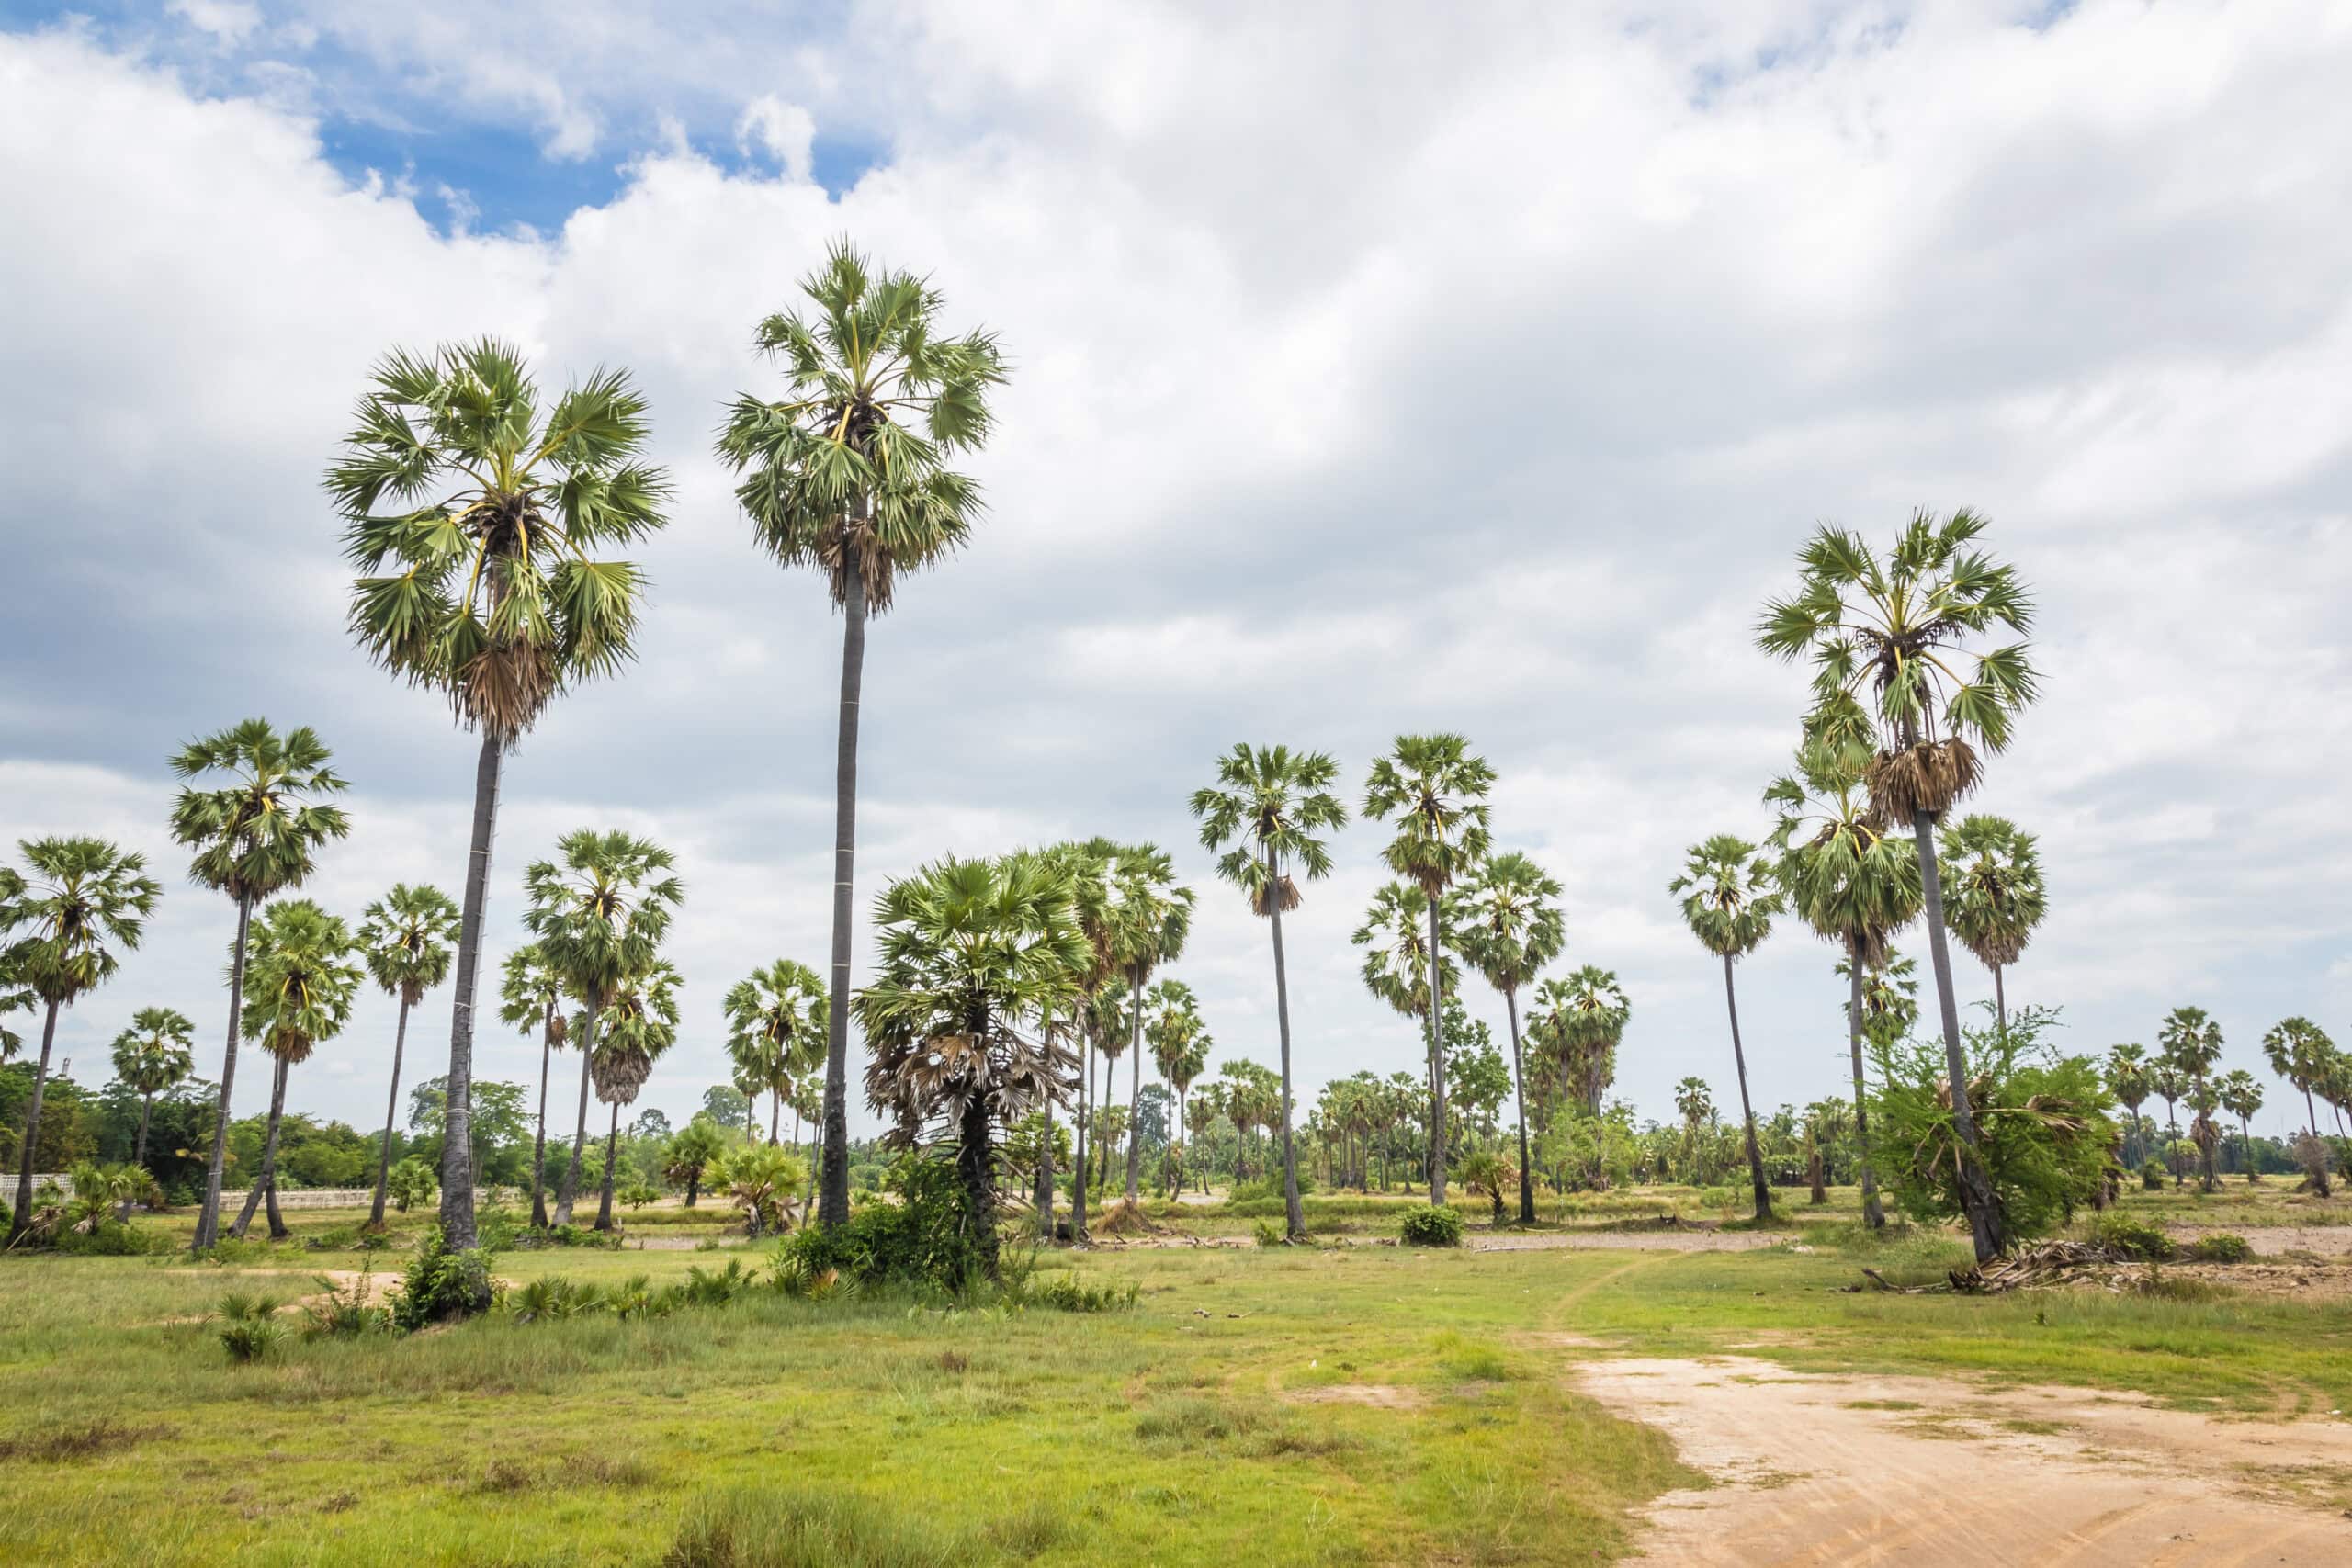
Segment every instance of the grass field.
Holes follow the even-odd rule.
[[[288,1343],[269,1362],[231,1365],[202,1316],[228,1289],[305,1295],[317,1270],[367,1267],[363,1255],[303,1247],[358,1215],[300,1215],[296,1241],[214,1267],[163,1258],[15,1258],[0,1263],[1,1560],[51,1562],[360,1563],[1499,1562],[1611,1560],[1634,1549],[1633,1508],[1695,1480],[1664,1437],[1573,1392],[1577,1360],[1623,1354],[1687,1356],[1740,1348],[1798,1369],[1864,1369],[2139,1391],[2177,1406],[2280,1416],[2352,1408],[2352,1318],[2339,1299],[2050,1291],[1987,1299],[1845,1292],[1866,1262],[1894,1281],[1932,1280],[1964,1250],[1939,1232],[1870,1238],[1838,1216],[1806,1213],[1760,1250],[1701,1253],[1589,1247],[1433,1253],[1370,1244],[1393,1200],[1317,1198],[1324,1247],[1134,1248],[1046,1258],[1042,1267],[1141,1287],[1134,1311],[1102,1315],[945,1309],[896,1296],[812,1303],[769,1293],[650,1321],[479,1322],[408,1337]],[[503,1255],[502,1278],[665,1279],[758,1252],[556,1249]],[[2255,1207],[2150,1193],[2135,1204],[2191,1224],[2324,1224],[2275,1187]],[[1554,1222],[1591,1230],[1689,1206],[1687,1195],[1640,1192],[1563,1211]],[[1250,1217],[1188,1211],[1195,1233],[1251,1225]]]

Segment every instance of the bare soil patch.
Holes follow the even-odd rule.
[[[1595,1249],[1687,1252],[1721,1252],[1762,1249],[1797,1237],[1787,1232],[1754,1231],[1722,1231],[1691,1225],[1669,1229],[1634,1229],[1591,1232],[1564,1231],[1476,1238],[1467,1243],[1473,1251],[1508,1251],[1557,1249]]]
[[[2294,1252],[2307,1252],[2327,1258],[2352,1257],[2352,1225],[2264,1225],[2250,1224],[2241,1226],[2220,1224],[2208,1226],[2169,1224],[2164,1230],[2177,1242],[2186,1243],[2211,1234],[2228,1233],[2243,1236],[2257,1257],[2268,1258]]]
[[[1390,1385],[1364,1384],[1326,1384],[1283,1390],[1282,1396],[1288,1403],[1311,1405],[1351,1404],[1394,1410],[1413,1410],[1427,1407],[1429,1397],[1419,1390]]]
[[[1760,1358],[1725,1357],[1702,1359],[1611,1359],[1582,1363],[1574,1373],[1579,1387],[1618,1414],[1659,1427],[1674,1438],[1684,1460],[1715,1478],[1713,1488],[1670,1493],[1650,1506],[1649,1560],[1694,1564],[1876,1563],[1949,1565],[2031,1562],[2038,1568],[2182,1563],[2339,1564],[2352,1560],[2352,1523],[2332,1501],[2352,1479],[2352,1421],[2246,1422],[2153,1408],[2143,1399],[2065,1387],[1988,1391],[1934,1378],[1796,1374]]]

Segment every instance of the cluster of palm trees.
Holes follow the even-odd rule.
[[[2244,1068],[2219,1070],[2223,1043],[2222,1026],[2199,1007],[2173,1009],[2160,1025],[2154,1052],[2139,1043],[2120,1043],[2109,1049],[2104,1065],[2108,1085],[2129,1113],[2128,1160],[2136,1166],[2153,1160],[2156,1151],[2140,1108],[2152,1099],[2165,1101],[2166,1112],[2161,1163],[2182,1186],[2189,1162],[2198,1164],[2202,1190],[2211,1191],[2219,1186],[2216,1156],[2224,1136],[2217,1113],[2238,1121],[2245,1171],[2250,1182],[2260,1179],[2252,1142],[2250,1121],[2265,1102],[2265,1090],[2253,1073]],[[2316,1103],[2331,1106],[2338,1137],[2347,1134],[2346,1112],[2352,1111],[2352,1055],[2340,1050],[2318,1025],[2299,1015],[2282,1021],[2264,1034],[2262,1045],[2269,1068],[2304,1098],[2308,1122],[2298,1144],[2312,1189],[2324,1196],[2332,1190],[2329,1145],[2320,1127]],[[2177,1115],[2182,1104],[2193,1112],[2184,1137]]]

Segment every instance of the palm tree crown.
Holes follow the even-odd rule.
[[[1196,790],[1191,800],[1192,814],[1201,821],[1200,842],[1212,852],[1232,843],[1217,863],[1218,874],[1243,891],[1259,915],[1296,908],[1301,897],[1288,867],[1300,867],[1310,880],[1327,876],[1333,863],[1325,841],[1315,835],[1338,829],[1347,822],[1346,807],[1329,789],[1339,774],[1336,761],[1321,752],[1293,752],[1285,746],[1254,747],[1243,742],[1218,761],[1218,785]]]
[[[447,978],[458,936],[460,912],[457,905],[436,887],[426,885],[396,884],[384,897],[368,906],[356,940],[370,976],[382,990],[412,1007]]]
[[[120,964],[119,952],[137,949],[146,919],[161,895],[161,886],[146,874],[144,858],[96,837],[67,837],[18,841],[28,874],[10,873],[0,906],[0,933],[7,933],[6,967],[17,982],[51,1008],[63,1008],[112,977]]]
[[[112,1063],[117,1076],[126,1086],[144,1097],[164,1092],[193,1075],[194,1066],[192,1052],[194,1024],[174,1009],[153,1007],[140,1010],[112,1043]]]
[[[331,768],[331,751],[310,727],[300,727],[280,738],[265,719],[254,718],[187,744],[170,760],[174,773],[188,781],[217,772],[232,774],[232,782],[216,790],[185,786],[175,795],[171,820],[174,841],[193,850],[192,879],[240,900],[262,901],[307,880],[319,847],[349,832],[346,814],[327,801],[348,786]]]
[[[1489,808],[1484,798],[1494,783],[1494,772],[1485,760],[1470,753],[1462,735],[1398,736],[1391,754],[1375,760],[1368,774],[1363,815],[1378,820],[1396,817],[1396,831],[1383,856],[1391,870],[1435,897],[1482,862],[1489,849]]]
[[[1680,895],[1682,913],[1692,932],[1711,953],[1736,960],[1752,953],[1769,935],[1772,920],[1785,910],[1785,900],[1776,882],[1770,863],[1758,852],[1758,846],[1733,835],[1718,834],[1690,849],[1684,871],[1669,884],[1669,893]]]
[[[1498,991],[1513,995],[1564,950],[1566,934],[1565,919],[1555,901],[1562,896],[1561,885],[1524,853],[1509,852],[1489,858],[1475,869],[1469,881],[1446,897],[1445,926],[1448,942]]]
[[[1396,880],[1378,887],[1363,922],[1351,940],[1367,950],[1361,970],[1365,986],[1372,994],[1406,1016],[1425,1019],[1430,1015],[1430,950],[1428,925],[1429,898],[1417,886]],[[1451,954],[1438,954],[1442,986],[1450,992],[1458,982],[1459,969]]]
[[[731,987],[722,1005],[729,1027],[729,1054],[737,1066],[779,1103],[793,1093],[797,1079],[821,1064],[828,1024],[828,1001],[822,978],[808,965],[780,957]]]
[[[536,862],[526,870],[526,921],[548,964],[563,976],[567,986],[594,1010],[607,1007],[625,980],[651,973],[657,950],[684,892],[683,884],[670,873],[674,858],[662,846],[618,830],[578,829],[559,840],[559,860]]]
[[[1983,964],[1996,969],[2018,962],[2045,911],[2045,895],[2035,838],[2001,817],[1974,813],[1943,832],[1940,860],[1948,926]]]
[[[539,1032],[547,1045],[561,1047],[570,1032],[563,1009],[566,995],[564,978],[554,967],[538,943],[527,943],[509,953],[503,967],[501,1021],[525,1033]]]
[[[1922,902],[1920,873],[1911,846],[1888,836],[1883,818],[1869,798],[1866,782],[1868,750],[1815,737],[1797,750],[1794,771],[1776,780],[1764,793],[1765,803],[1777,808],[1779,820],[1769,841],[1779,856],[1773,873],[1792,911],[1825,938],[1838,942],[1868,967],[1884,961],[1889,935],[1917,917]]]
[[[277,904],[257,922],[252,934],[243,1024],[244,1035],[288,1066],[306,1061],[319,1043],[334,1037],[347,1024],[362,977],[360,967],[350,961],[356,945],[346,924],[307,898]]]

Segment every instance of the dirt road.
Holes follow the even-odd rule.
[[[1666,1429],[1687,1462],[1715,1478],[1713,1488],[1671,1493],[1651,1506],[1648,1560],[1679,1564],[1905,1564],[1909,1568],[2022,1562],[2043,1568],[2173,1564],[2340,1565],[2352,1559],[2352,1420],[2252,1423],[2151,1408],[2143,1398],[2055,1387],[1987,1392],[1937,1378],[1795,1374],[1760,1358],[1727,1357],[1697,1360],[1598,1359],[1577,1369],[1577,1385],[1617,1413]]]

